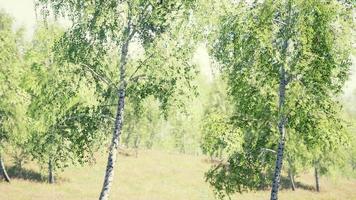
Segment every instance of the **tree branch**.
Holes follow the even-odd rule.
[[[131,75],[129,78],[129,80],[132,80],[134,76],[138,71],[146,62],[148,60],[151,58],[152,58],[152,57],[155,53],[155,52],[151,54],[145,59],[146,60],[140,61],[140,63],[135,70]]]
[[[116,88],[117,90],[118,88],[114,82],[110,79],[104,75],[100,74],[97,72],[91,67],[87,65],[81,64],[81,66],[87,69],[89,70],[87,71],[90,71],[93,76],[110,86],[112,86]]]

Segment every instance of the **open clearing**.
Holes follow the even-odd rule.
[[[138,157],[119,155],[118,163],[111,195],[111,200],[211,200],[215,199],[212,190],[207,183],[204,182],[204,174],[209,168],[209,164],[203,161],[204,157],[154,151],[140,151]],[[60,174],[61,179],[58,184],[52,185],[34,180],[25,180],[18,178],[13,178],[11,185],[0,181],[0,200],[7,200],[94,200],[98,198],[104,174],[103,174],[106,162],[106,158],[98,158],[97,163],[91,166],[69,168]],[[307,199],[314,200],[349,200],[356,199],[356,180],[350,180],[321,177],[321,194],[311,190],[298,189],[294,192],[290,190],[281,190],[280,199],[285,200],[303,200]],[[258,192],[251,192],[240,195],[236,195],[231,199],[258,200],[264,200],[269,199],[270,191],[260,191]],[[296,179],[304,184],[313,186],[314,180],[312,174],[308,174]],[[29,170],[40,171],[33,164],[28,164],[24,167]]]

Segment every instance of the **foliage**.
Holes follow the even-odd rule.
[[[207,117],[204,122],[203,127],[202,147],[203,153],[205,153],[212,157],[222,158],[224,156],[230,156],[232,151],[233,152],[239,149],[239,140],[241,140],[241,137],[238,131],[224,118],[222,114],[217,113],[216,115],[215,113],[208,116]]]
[[[210,100],[204,106],[204,115],[202,121],[202,130],[201,147],[204,153],[208,155],[212,158],[216,158],[225,159],[233,153],[237,149],[241,148],[241,134],[238,128],[233,125],[230,119],[231,115],[231,107],[227,94],[223,91],[226,91],[226,85],[223,81],[216,77],[210,85],[209,92],[206,98]]]
[[[197,72],[189,60],[194,49],[194,41],[188,41],[184,38],[193,35],[193,29],[188,29],[195,24],[187,20],[189,16],[188,10],[191,4],[189,1],[166,1],[162,3],[151,1],[132,1],[128,2],[108,1],[99,2],[95,1],[37,1],[44,12],[49,12],[50,6],[56,15],[62,14],[68,16],[72,21],[74,26],[64,34],[56,46],[58,60],[69,62],[81,66],[78,72],[83,76],[89,76],[95,79],[97,95],[102,97],[99,104],[106,105],[111,117],[115,116],[117,101],[117,91],[121,80],[117,74],[120,74],[118,66],[122,55],[121,49],[125,42],[129,43],[129,53],[126,67],[123,72],[127,89],[125,93],[129,106],[125,108],[126,112],[134,112],[134,114],[129,113],[126,119],[136,121],[134,126],[143,127],[138,123],[143,108],[142,104],[146,98],[154,97],[159,100],[159,107],[163,110],[163,114],[167,115],[169,105],[176,104],[181,104],[180,96],[192,94],[185,88],[186,85],[193,89],[196,88],[191,85],[191,80]],[[125,125],[124,128],[135,129],[130,125]]]
[[[23,38],[22,31],[21,29],[16,31],[13,30],[13,19],[1,10],[0,13],[0,86],[0,99],[1,97],[0,106],[0,154],[7,144],[14,146],[19,145],[23,143],[27,136],[26,131],[28,120],[26,116],[26,110],[29,103],[29,95],[22,89],[23,66],[21,50],[24,45],[22,38]]]

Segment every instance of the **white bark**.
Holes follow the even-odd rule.
[[[2,159],[1,154],[0,155],[0,172],[3,176],[6,182],[10,183],[10,178],[7,173],[4,163]]]
[[[286,77],[286,73],[283,65],[280,70],[280,76],[279,97],[279,113],[280,117],[279,121],[278,128],[280,135],[280,139],[277,152],[277,156],[275,170],[274,174],[273,179],[271,194],[271,200],[277,200],[278,198],[278,193],[280,182],[281,173],[283,160],[283,156],[285,143],[286,129],[285,131],[286,117],[284,113],[285,97],[286,86],[287,84]]]
[[[285,23],[282,25],[284,26],[281,30],[285,36],[283,36],[283,45],[281,51],[281,58],[282,63],[280,63],[279,78],[279,103],[278,107],[279,111],[279,115],[278,130],[280,134],[280,138],[278,146],[276,163],[275,168],[272,185],[271,194],[271,200],[278,200],[278,194],[280,182],[282,166],[283,162],[283,155],[285,146],[286,134],[286,128],[287,118],[285,110],[286,92],[286,87],[289,81],[287,77],[286,67],[287,63],[287,55],[289,44],[290,33],[291,17],[291,10],[292,6],[290,1],[287,2],[287,8],[288,16]]]
[[[108,200],[109,194],[113,179],[114,175],[114,169],[116,162],[119,144],[119,138],[121,134],[122,130],[123,123],[124,117],[125,95],[126,89],[125,75],[125,71],[127,60],[128,48],[131,36],[128,36],[121,49],[121,54],[119,70],[120,70],[120,84],[118,94],[119,99],[118,100],[117,114],[116,115],[115,124],[111,144],[109,151],[108,159],[107,164],[104,181],[102,189],[99,200]],[[130,24],[128,27],[130,34]]]

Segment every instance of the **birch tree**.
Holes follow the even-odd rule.
[[[64,47],[66,53],[63,58],[73,63],[78,64],[91,71],[99,79],[107,84],[104,88],[105,97],[115,96],[116,102],[115,121],[102,190],[99,199],[104,200],[108,198],[113,178],[119,140],[124,122],[124,111],[126,97],[133,97],[134,101],[139,102],[146,97],[152,95],[160,100],[162,108],[167,108],[170,97],[176,94],[180,82],[184,83],[190,80],[192,76],[192,68],[187,59],[183,59],[179,62],[173,62],[176,58],[173,53],[179,53],[181,58],[187,57],[189,50],[179,51],[170,50],[181,50],[192,43],[183,41],[176,31],[182,31],[188,24],[177,23],[176,20],[183,22],[189,15],[190,1],[140,1],[118,1],[114,0],[96,1],[86,1],[82,0],[76,1],[42,0],[38,1],[44,10],[52,9],[54,14],[67,16],[72,22],[72,26],[66,33],[59,46]],[[145,50],[140,60],[133,61],[129,50],[134,45],[138,45]],[[116,67],[111,71],[108,67],[115,63]],[[160,37],[166,40],[156,40]]]
[[[350,65],[349,55],[350,51],[350,28],[346,22],[351,19],[349,7],[337,1],[322,2],[318,1],[287,0],[285,1],[266,1],[249,4],[242,2],[237,4],[238,14],[228,12],[221,20],[219,37],[214,46],[213,51],[216,58],[221,62],[229,87],[229,92],[233,99],[235,110],[233,118],[236,125],[245,133],[245,139],[242,145],[244,151],[238,151],[228,160],[227,167],[219,166],[208,173],[208,180],[220,191],[230,193],[259,188],[264,182],[272,184],[271,199],[278,199],[278,193],[286,142],[287,144],[291,134],[295,134],[298,138],[302,138],[306,146],[311,148],[313,144],[306,141],[319,141],[321,133],[325,138],[331,127],[325,127],[318,134],[311,131],[312,127],[326,119],[331,124],[340,119],[337,113],[330,111],[337,102],[335,98],[340,92],[344,83],[347,78]],[[333,146],[341,146],[343,142],[335,142]],[[337,133],[336,138],[343,137]]]

